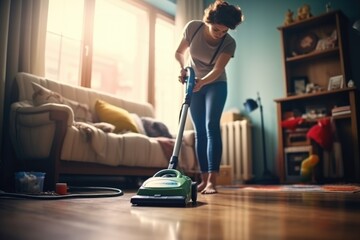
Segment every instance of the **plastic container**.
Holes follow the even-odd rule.
[[[39,172],[16,172],[15,175],[15,182],[16,192],[21,193],[39,193],[43,192],[43,187],[45,175],[45,173]]]

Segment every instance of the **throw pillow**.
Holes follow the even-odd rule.
[[[152,118],[148,117],[141,117],[145,131],[147,136],[152,137],[163,137],[172,138],[172,136],[169,131],[166,125],[162,122]]]
[[[46,88],[34,82],[32,82],[32,84],[34,92],[32,96],[33,102],[35,106],[38,106],[49,103],[57,103],[61,104],[63,101],[62,97],[61,95]]]
[[[131,113],[132,117],[133,117],[134,121],[136,124],[138,130],[140,134],[146,135],[146,133],[141,119],[140,116],[135,113]]]
[[[32,97],[34,105],[35,106],[37,106],[49,103],[53,103],[64,104],[68,106],[73,110],[74,114],[75,121],[82,122],[91,122],[93,121],[91,112],[88,105],[86,104],[79,103],[75,101],[65,98],[63,96],[56,92],[54,92],[34,82],[32,82],[32,84],[34,92]]]
[[[115,127],[114,133],[120,133],[128,131],[134,132],[138,133],[139,132],[134,121],[132,116],[131,115],[128,111],[124,109],[111,104],[105,101],[101,100],[97,100],[95,104],[95,109],[100,121],[110,123],[114,125]]]

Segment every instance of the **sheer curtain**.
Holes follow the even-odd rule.
[[[177,0],[176,11],[175,22],[176,26],[176,30],[179,36],[183,33],[182,32],[183,28],[188,21],[193,20],[201,20],[203,16],[204,8],[204,6],[203,1],[185,0]]]
[[[22,71],[44,76],[44,60],[46,32],[46,28],[48,5],[48,0],[0,0],[0,7],[0,76],[0,122],[1,126],[0,131],[0,154],[1,158],[0,167],[1,173],[0,178],[2,186],[8,174],[12,179],[13,173],[11,167],[12,161],[14,157],[11,156],[11,148],[8,131],[9,125],[9,112],[11,101],[10,97],[16,73]]]
[[[203,1],[185,0],[177,0],[176,13],[175,19],[176,31],[176,35],[181,37],[183,29],[187,22],[191,20],[202,20],[204,11],[204,6]],[[190,114],[189,112],[185,128],[188,129],[192,129],[191,118]]]

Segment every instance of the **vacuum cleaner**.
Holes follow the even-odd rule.
[[[168,168],[159,171],[152,177],[146,180],[140,187],[135,196],[131,197],[131,204],[139,206],[179,206],[186,207],[191,201],[194,206],[197,200],[197,183],[192,181],[191,178],[183,174],[177,170],[178,158],[182,142],[183,135],[188,109],[190,105],[193,89],[195,85],[195,75],[194,70],[190,67],[186,67],[187,72],[185,80],[185,93],[184,102],[182,105],[180,115],[180,122],[172,155],[169,162]]]

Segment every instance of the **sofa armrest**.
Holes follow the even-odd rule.
[[[21,123],[27,126],[36,126],[46,124],[47,121],[56,119],[52,119],[45,117],[41,117],[42,115],[46,115],[51,112],[64,112],[68,116],[66,120],[68,127],[72,126],[74,122],[74,115],[73,111],[69,106],[62,104],[53,103],[45,104],[39,106],[35,106],[30,103],[32,102],[27,101],[23,101],[19,102],[16,102],[11,105],[11,121],[16,121],[19,115],[25,116],[29,116],[25,118],[20,119]]]
[[[67,128],[71,127],[74,121],[73,113],[70,107],[60,104],[46,104],[36,107],[30,103],[32,102],[24,101],[22,102],[16,102],[11,105],[10,122],[10,132],[11,138],[17,157],[21,159],[43,159],[58,154],[62,146]]]

